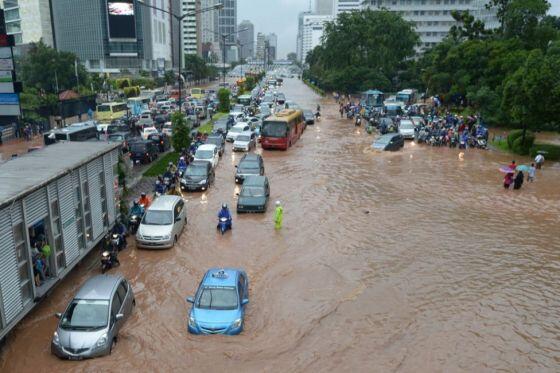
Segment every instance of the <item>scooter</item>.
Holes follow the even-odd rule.
[[[107,251],[103,251],[101,258],[102,273],[104,274],[107,270],[111,269],[111,268],[119,266],[120,264],[117,257],[117,252],[106,250]]]
[[[321,115],[319,111],[318,110],[315,114],[315,119],[316,121],[320,121],[321,119]]]
[[[361,116],[357,115],[359,116],[356,116],[355,125],[356,126],[360,126],[361,124]]]
[[[131,234],[134,235],[137,233],[139,226],[141,218],[141,216],[135,215],[131,215],[129,218],[128,225],[128,229]]]
[[[224,217],[223,217],[219,219],[218,228],[220,231],[222,235],[229,230],[232,229],[231,219],[228,219]]]

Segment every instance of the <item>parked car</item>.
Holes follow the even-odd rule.
[[[310,110],[303,110],[304,121],[305,121],[307,125],[313,125],[315,122],[315,117],[314,113]]]
[[[204,191],[208,189],[211,183],[213,183],[215,176],[214,170],[209,162],[203,161],[193,161],[188,165],[183,177],[180,182],[181,186],[181,190],[186,191],[192,191],[199,190]]]
[[[124,277],[117,275],[98,275],[86,281],[69,304],[64,312],[55,314],[60,319],[51,343],[51,352],[58,357],[73,360],[77,360],[102,356],[110,354],[115,346],[118,334],[125,322],[131,314],[135,305],[135,298],[131,286]]]
[[[212,144],[203,144],[198,147],[195,153],[194,157],[194,161],[204,161],[209,162],[214,169],[218,164],[219,160],[219,155],[217,146]]]
[[[177,241],[184,228],[187,223],[187,216],[185,204],[181,197],[169,195],[164,195],[155,199],[145,213],[140,223],[136,236],[136,243],[138,248],[159,249],[172,248]]]
[[[192,304],[188,320],[188,331],[193,334],[218,334],[235,335],[241,333],[244,327],[245,308],[249,301],[249,284],[247,276],[243,270],[228,268],[213,268],[208,270],[204,276],[194,297],[188,297],[186,301]]]
[[[218,153],[220,157],[223,156],[225,149],[225,141],[224,137],[218,134],[214,134],[208,136],[205,142],[207,144],[212,144],[217,146],[218,148]]]
[[[400,148],[404,147],[404,139],[402,135],[398,133],[391,133],[382,135],[373,142],[372,148],[376,150],[395,151],[399,150]]]
[[[256,136],[254,132],[244,132],[238,135],[235,140],[233,144],[233,151],[243,151],[247,152],[254,148],[256,148]]]
[[[402,119],[400,120],[399,129],[399,133],[406,139],[414,139],[415,135],[415,126],[412,120],[406,119]]]
[[[264,162],[262,156],[253,153],[249,153],[244,155],[236,167],[235,182],[238,183],[243,183],[245,177],[253,175],[264,175],[265,171]]]
[[[266,212],[268,202],[270,194],[269,182],[267,176],[258,176],[253,175],[244,177],[243,186],[238,196],[237,207],[237,213],[246,212]]]
[[[226,137],[226,141],[233,142],[234,142],[238,135],[245,132],[250,131],[250,127],[247,123],[243,122],[240,122],[233,126],[228,132]]]
[[[155,159],[157,159],[159,152],[158,148],[153,142],[145,140],[138,140],[130,143],[129,144],[130,157],[134,163],[151,163]]]
[[[154,133],[156,134],[150,134],[148,137],[148,141],[150,141],[154,143],[158,148],[159,152],[161,153],[165,152],[171,148],[171,144],[170,139],[167,135],[158,133]]]

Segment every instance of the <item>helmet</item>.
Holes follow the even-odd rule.
[[[180,158],[180,160],[184,160],[185,159],[182,155]]]
[[[280,206],[281,204],[281,202],[280,201],[276,201],[275,205],[276,203],[276,206]]]
[[[168,165],[171,166],[173,165],[173,162],[169,162]]]
[[[156,180],[156,185],[159,185],[160,184],[160,180]]]
[[[139,202],[135,200],[133,203],[134,206],[138,206]]]
[[[141,195],[141,197],[146,197],[146,193],[144,192],[142,192]]]
[[[225,203],[222,204],[222,209],[228,209],[228,205]]]

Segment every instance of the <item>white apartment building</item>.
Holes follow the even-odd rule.
[[[150,57],[152,61],[151,70],[161,73],[166,69],[172,68],[172,37],[170,27],[170,15],[164,12],[154,9],[144,9],[150,13],[151,42],[150,45],[151,50]],[[163,9],[170,9],[170,0],[161,0],[161,4],[157,5]],[[175,27],[177,27],[175,22]]]
[[[321,15],[331,15],[333,14],[334,4],[335,0],[315,0],[314,13],[314,14]]]
[[[188,16],[183,19],[181,27],[181,43],[183,52],[181,57],[182,59],[182,65],[184,68],[184,60],[183,56],[187,54],[198,54],[201,52],[199,36],[199,15],[191,15],[193,16]],[[181,14],[193,13],[200,8],[200,1],[196,0],[182,0],[181,9]]]
[[[323,35],[325,23],[333,20],[335,17],[328,15],[303,15],[302,40],[302,55],[301,61],[304,62],[309,52],[317,46],[321,44],[321,39]]]
[[[312,14],[311,12],[301,12],[298,16],[298,28],[296,48],[297,60],[301,62],[304,60],[303,53],[303,22],[304,16]]]
[[[200,41],[202,45],[202,54],[208,56],[212,55],[216,57],[219,62],[222,58],[221,43],[219,35],[219,11],[211,11],[209,12],[200,13]],[[219,0],[201,0],[201,9],[204,9],[212,7],[223,2]]]
[[[256,45],[256,52],[255,56],[256,60],[261,61],[263,61],[265,57],[265,51],[266,45],[265,47],[266,41],[266,37],[263,33],[259,33],[257,34]]]
[[[16,45],[28,44],[34,42],[39,42],[41,39],[48,46],[54,46],[50,7],[50,0],[1,0],[2,7],[5,11],[5,21],[8,35],[14,35]]]
[[[337,17],[340,13],[352,11],[358,11],[362,9],[362,4],[363,0],[334,0],[332,14]]]
[[[489,0],[363,0],[363,7],[375,10],[385,8],[391,11],[398,12],[405,19],[414,23],[421,40],[421,49],[429,48],[440,42],[446,37],[451,26],[456,24],[451,15],[452,10],[463,11],[468,11],[478,19],[484,20],[487,28],[494,28],[498,27],[498,21],[493,10],[488,10],[484,7]]]

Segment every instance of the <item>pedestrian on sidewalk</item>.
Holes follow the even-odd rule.
[[[283,208],[280,201],[276,201],[275,222],[275,228],[276,230],[280,230],[282,228],[283,218]]]

